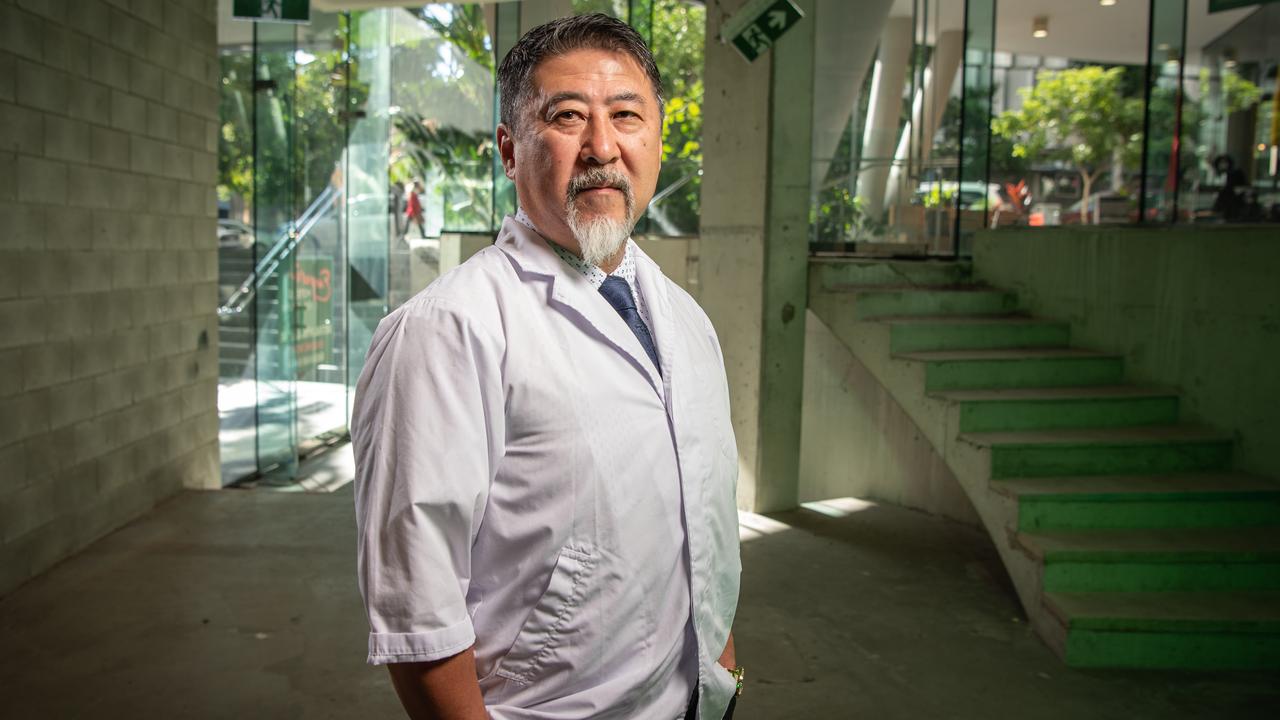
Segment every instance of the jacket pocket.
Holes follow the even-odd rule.
[[[595,563],[594,558],[586,551],[565,545],[561,551],[551,575],[548,587],[526,620],[511,648],[498,664],[497,675],[513,682],[523,685],[531,684],[545,664],[553,657],[563,636],[561,631],[571,619],[582,599],[588,578]]]

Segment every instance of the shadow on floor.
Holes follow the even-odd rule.
[[[366,630],[355,578],[353,501],[349,485],[333,493],[288,493],[234,490],[185,493],[0,600],[0,687],[4,688],[6,718],[237,718],[402,718],[383,670],[364,666]],[[739,707],[738,720],[814,718],[1116,718],[1275,718],[1280,705],[1277,674],[1086,672],[1067,670],[1030,632],[988,539],[971,528],[898,508],[855,502],[856,510],[837,518],[807,510],[744,518],[743,591],[736,631],[741,662],[748,667],[748,689]]]

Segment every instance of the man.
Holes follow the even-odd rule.
[[[552,21],[527,33],[503,61],[498,73],[502,102],[497,142],[506,173],[515,183],[521,212],[505,221],[497,241],[381,321],[357,388],[353,415],[360,584],[370,621],[369,662],[389,665],[394,686],[411,717],[452,719],[723,718],[737,686],[730,630],[738,596],[739,563],[735,495],[737,456],[729,418],[727,385],[718,342],[706,315],[631,241],[628,234],[655,191],[661,151],[662,99],[652,56],[632,28],[601,14]]]

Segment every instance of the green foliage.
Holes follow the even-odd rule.
[[[451,230],[474,229],[487,229],[490,223],[491,205],[491,167],[494,144],[487,132],[468,132],[455,127],[442,127],[414,112],[395,116],[395,127],[403,139],[401,147],[404,157],[412,167],[412,178],[426,178],[437,172],[444,180],[444,227]]]
[[[1021,109],[1006,111],[991,121],[994,134],[1011,142],[1014,157],[1065,163],[1080,173],[1086,199],[1091,193],[1092,184],[1119,158],[1128,164],[1133,162],[1141,153],[1142,99],[1125,96],[1125,69],[1118,67],[1106,69],[1096,65],[1056,71],[1040,71],[1034,87],[1019,89],[1024,103]]]
[[[814,228],[815,240],[822,243],[840,243],[865,239],[883,234],[885,227],[868,213],[863,198],[853,196],[846,186],[833,186],[824,189],[810,214],[810,225]]]
[[[1013,154],[1017,157],[1064,161],[1090,173],[1108,167],[1116,150],[1125,147],[1134,131],[1141,128],[1142,108],[1140,99],[1121,97],[1120,90],[1123,69],[1089,66],[1059,71],[1041,71],[1033,87],[1019,89],[1024,103],[1022,109],[1006,111],[992,121],[992,129],[998,135],[1013,141]]]
[[[1244,111],[1259,103],[1262,95],[1261,89],[1255,84],[1228,68],[1221,74],[1221,80],[1226,112],[1231,113]],[[1211,77],[1209,68],[1201,68],[1198,76],[1200,95],[1203,98],[1210,96],[1210,89]]]
[[[624,20],[627,20],[628,8],[628,0],[572,0],[573,14],[580,15],[594,13],[601,13]]]
[[[935,185],[921,198],[921,203],[925,208],[932,209],[947,207],[951,205],[956,193],[953,189],[945,189]]]
[[[693,233],[697,231],[699,218],[702,156],[704,39],[706,11],[704,6],[677,0],[655,0],[653,7],[653,30],[652,49],[661,72],[663,93],[667,103],[663,124],[663,165],[658,184],[659,191],[686,178],[692,178],[660,203],[662,212],[669,221],[683,232]]]
[[[961,145],[961,116],[963,111],[964,128],[971,133],[974,128],[982,128],[988,121],[989,106],[983,102],[970,102],[967,107],[962,107],[961,97],[950,97],[944,109],[938,139],[934,151],[935,158],[958,158]],[[999,179],[1025,178],[1030,170],[1029,158],[1014,156],[1012,140],[993,133],[990,139],[990,169],[992,181]],[[986,86],[972,86],[967,91],[972,97],[981,98],[991,97],[993,91]]]
[[[218,197],[223,201],[240,195],[248,208],[259,202],[273,223],[289,221],[304,208],[288,206],[302,204],[325,189],[345,148],[349,131],[344,111],[346,107],[361,108],[369,96],[367,84],[353,81],[348,94],[343,50],[309,48],[315,59],[299,66],[292,49],[259,53],[258,77],[275,81],[275,88],[258,90],[255,108],[253,55],[246,53],[221,55]],[[257,162],[255,167],[254,126],[258,129]],[[267,194],[263,198],[255,197],[256,190]],[[285,114],[291,117],[292,123],[285,123]]]
[[[482,5],[437,5],[419,8],[415,13],[418,18],[443,38],[447,40],[462,51],[473,61],[492,72],[494,71],[494,58]]]

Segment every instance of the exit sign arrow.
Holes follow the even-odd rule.
[[[803,14],[792,0],[751,0],[737,13],[725,22],[720,33],[720,41],[731,43],[748,62],[752,62],[771,47],[787,31],[803,18]]]

